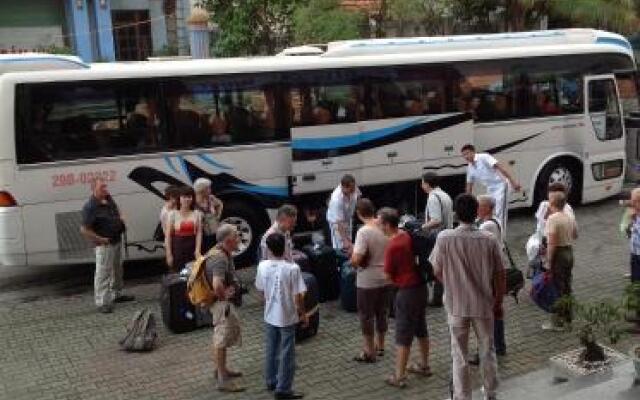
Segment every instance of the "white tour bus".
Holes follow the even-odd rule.
[[[325,206],[327,196],[346,172],[354,175],[365,196],[371,197],[377,206],[390,205],[413,213],[425,205],[418,181],[427,170],[445,177],[443,187],[453,192],[463,190],[465,167],[459,148],[468,142],[504,161],[523,185],[524,191],[511,197],[511,207],[532,206],[544,196],[548,182],[561,181],[568,185],[572,202],[592,202],[620,192],[625,164],[625,131],[615,74],[633,74],[635,66],[631,45],[621,36],[596,30],[567,30],[447,37],[359,40],[330,43],[326,48],[303,48],[272,57],[95,64],[89,66],[67,57],[54,67],[48,55],[48,69],[5,66],[0,72],[0,265],[33,265],[86,262],[92,259],[90,248],[79,232],[81,207],[90,195],[89,184],[94,177],[105,178],[128,223],[128,243],[147,245],[152,242],[164,189],[168,184],[189,184],[199,177],[211,178],[214,191],[225,203],[224,219],[238,225],[244,242],[238,258],[242,264],[254,259],[257,243],[278,205],[289,201],[304,209],[301,218]],[[129,252],[130,260],[150,256],[134,247]],[[17,60],[0,57],[0,65]]]

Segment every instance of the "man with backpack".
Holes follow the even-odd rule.
[[[445,305],[451,338],[451,351],[453,363],[453,376],[454,400],[471,400],[472,386],[469,364],[468,344],[471,327],[476,332],[480,346],[480,360],[483,371],[483,386],[486,400],[495,400],[497,385],[497,364],[494,346],[494,309],[497,299],[501,299],[505,291],[505,277],[503,256],[498,240],[491,234],[477,229],[474,225],[477,215],[478,202],[473,195],[463,194],[456,198],[454,207],[461,224],[455,229],[449,229],[440,233],[430,259],[436,276],[445,286]]]
[[[213,356],[216,368],[217,389],[223,392],[236,392],[245,391],[244,387],[237,384],[230,379],[242,376],[242,373],[227,368],[227,348],[241,345],[241,330],[239,318],[235,310],[234,301],[240,294],[239,284],[235,275],[235,268],[233,260],[233,253],[238,249],[239,237],[235,225],[223,224],[218,229],[216,236],[217,243],[206,256],[205,272],[207,277],[211,277],[211,285],[215,299],[210,308],[214,327],[213,340]]]
[[[399,221],[399,215],[395,209],[383,208],[378,211],[378,220],[383,231],[389,239],[384,255],[384,272],[390,282],[398,289],[395,299],[396,349],[396,359],[395,372],[386,379],[386,383],[395,387],[402,388],[406,386],[407,371],[427,378],[432,375],[429,363],[429,338],[426,319],[427,291],[424,277],[420,273],[416,265],[411,236],[406,232],[398,229]],[[420,363],[408,364],[412,342],[415,336],[418,340],[420,355]]]
[[[478,197],[478,221],[479,229],[490,233],[499,241],[501,241],[501,231],[500,224],[494,216],[495,201],[490,195],[482,195]],[[506,347],[504,327],[504,321],[503,298],[495,298],[494,309],[494,342],[496,355],[501,356],[506,355]]]
[[[453,219],[452,201],[449,195],[440,188],[439,183],[439,177],[434,173],[428,172],[423,175],[421,186],[423,190],[428,196],[427,203],[425,209],[425,223],[422,228],[425,233],[425,248],[419,250],[420,258],[419,262],[427,264],[428,276],[429,283],[433,283],[433,299],[430,305],[436,307],[442,307],[443,288],[441,283],[434,279],[432,267],[428,262],[428,258],[432,251],[437,236],[443,229],[451,229],[453,226]]]
[[[286,239],[284,235],[276,232],[271,234],[264,240],[269,252],[270,258],[262,261],[258,265],[255,283],[256,288],[262,295],[265,305],[264,311],[266,347],[265,368],[266,386],[269,391],[275,391],[274,395],[275,399],[302,399],[304,394],[293,392],[292,387],[295,370],[295,338],[297,325],[300,320],[305,327],[309,322],[304,305],[304,295],[307,290],[299,266],[285,259]]]
[[[293,250],[294,246],[291,237],[291,233],[295,227],[297,219],[297,208],[293,205],[289,204],[285,204],[278,208],[275,221],[270,228],[266,231],[261,240],[259,250],[260,250],[259,259],[261,261],[273,258],[266,243],[266,239],[273,233],[278,233],[284,236],[285,242],[284,259],[290,262],[293,262]]]

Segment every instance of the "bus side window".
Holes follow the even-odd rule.
[[[310,86],[303,85],[289,89],[289,103],[292,126],[308,126],[356,122],[364,118],[363,90],[360,86],[352,85],[342,85]]]

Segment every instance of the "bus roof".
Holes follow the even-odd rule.
[[[574,54],[615,53],[626,55],[633,61],[633,52],[629,43],[624,37],[608,32],[586,29],[565,30],[423,38],[379,39],[345,41],[329,43],[326,51],[318,55],[274,56],[239,58],[226,58],[187,60],[98,63],[84,69],[0,74],[0,79],[18,82],[34,82],[162,77],[300,70],[436,63],[562,55]]]
[[[21,53],[17,54],[0,54],[0,74],[11,72],[51,70],[68,69],[83,69],[90,68],[90,65],[83,62],[76,56],[66,55],[56,55],[41,53]]]

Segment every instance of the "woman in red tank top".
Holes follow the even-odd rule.
[[[170,212],[167,223],[167,233],[165,237],[165,243],[166,261],[171,272],[179,272],[188,263],[200,256],[201,252],[202,231],[201,212],[194,210],[194,197],[193,190],[189,187],[185,186],[180,188],[179,203],[179,208]]]

